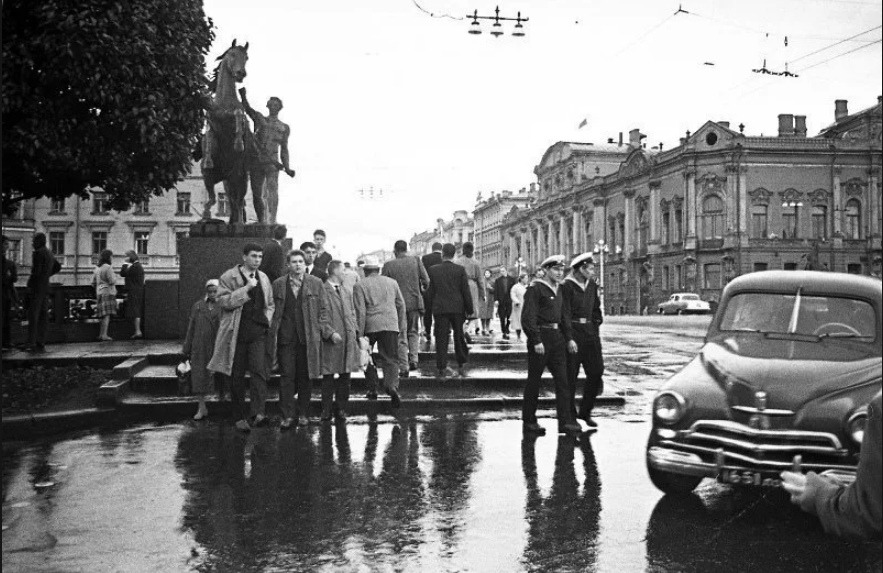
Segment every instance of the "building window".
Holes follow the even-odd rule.
[[[592,224],[591,217],[586,219],[584,228],[585,236],[585,245],[589,250],[594,244],[594,238],[592,232]]]
[[[217,194],[217,216],[229,216],[229,204],[226,193],[221,192]]]
[[[848,263],[847,266],[847,273],[851,274],[862,275],[862,265],[859,263]]]
[[[675,222],[674,239],[676,243],[681,243],[683,240],[683,212],[680,208],[675,211]]]
[[[146,231],[138,231],[134,233],[134,246],[135,250],[138,255],[148,255],[148,245],[150,237],[150,232]]]
[[[846,213],[846,239],[862,239],[861,226],[861,205],[859,201],[855,199],[851,199],[847,202],[845,211]]]
[[[683,282],[682,279],[682,265],[676,265],[674,275],[674,290],[680,290]]]
[[[756,272],[764,271],[768,270],[768,263],[764,262],[755,262],[753,265],[753,271]]]
[[[782,219],[783,228],[782,233],[782,239],[793,239],[798,237],[798,212],[799,206],[790,207],[788,206],[783,206]]]
[[[667,211],[662,214],[662,242],[665,246],[671,244],[671,221],[670,212]]]
[[[51,213],[63,213],[65,210],[65,198],[59,199],[52,199],[51,204]]]
[[[671,287],[670,266],[663,266],[663,290],[669,291]]]
[[[101,214],[108,214],[108,201],[106,193],[102,192],[96,192],[92,194],[93,207],[92,214],[100,215]]]
[[[715,195],[710,195],[704,199],[703,204],[702,216],[703,228],[703,239],[719,239],[723,237],[724,215],[724,207],[722,199]]]
[[[8,249],[5,256],[18,265],[20,265],[22,261],[22,241],[19,239],[8,239]]]
[[[189,237],[189,232],[185,231],[179,231],[175,233],[176,245],[176,254],[180,254],[180,241]]]
[[[768,238],[768,205],[753,205],[751,212],[751,237],[756,238]]]
[[[609,225],[610,229],[609,236],[610,238],[609,243],[609,250],[611,254],[615,253],[617,242],[616,225],[615,220],[610,220]]]
[[[50,248],[55,255],[65,255],[65,237],[66,233],[63,231],[51,231],[49,234],[49,238]]]
[[[721,288],[721,265],[717,263],[704,264],[704,288],[709,289],[717,289]]]
[[[624,218],[620,218],[618,225],[618,239],[617,243],[620,247],[620,252],[622,252],[625,246],[625,225]]]
[[[177,208],[176,215],[189,215],[191,207],[191,195],[189,192],[185,192],[177,191]]]
[[[100,254],[103,250],[107,249],[107,243],[108,233],[105,231],[96,231],[92,233],[92,254],[96,255]]]
[[[639,212],[638,240],[639,248],[646,251],[649,231],[649,218],[646,209],[641,209]]]
[[[817,205],[812,208],[812,222],[813,238],[818,239],[827,239],[827,209],[825,206]]]
[[[145,199],[136,203],[134,209],[133,213],[136,215],[150,215],[149,206],[149,199]]]

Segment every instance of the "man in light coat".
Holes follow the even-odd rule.
[[[299,426],[308,425],[312,381],[322,377],[322,340],[332,335],[327,323],[328,303],[322,280],[307,273],[304,253],[298,249],[288,253],[289,273],[273,282],[273,294],[275,309],[271,326],[271,336],[280,368],[280,407],[283,417],[281,429],[290,429],[296,415]],[[297,404],[295,409],[295,393],[297,397]]]
[[[272,362],[272,349],[269,338],[270,321],[275,310],[272,292],[272,286],[267,276],[259,270],[263,252],[261,245],[249,242],[243,249],[242,263],[223,273],[219,279],[219,287],[217,301],[223,311],[212,357],[207,367],[211,371],[221,373],[229,378],[233,416],[236,428],[242,431],[250,431],[250,426],[245,406],[245,371],[251,372],[250,392],[252,421],[255,426],[266,422],[265,407],[270,366]]]
[[[330,421],[332,416],[332,406],[334,406],[334,415],[339,422],[345,420],[350,391],[350,377],[352,372],[356,372],[360,369],[358,337],[352,287],[347,285],[345,268],[340,260],[332,260],[328,265],[327,270],[329,277],[324,286],[327,295],[329,312],[323,315],[323,321],[321,329],[323,333],[322,354],[322,422]]]
[[[403,297],[398,285],[393,279],[380,275],[380,263],[376,256],[367,256],[364,263],[365,278],[354,285],[354,303],[357,319],[358,333],[368,338],[369,348],[377,344],[387,392],[391,397],[393,408],[399,408],[401,404],[398,392],[398,335],[406,329],[406,309]],[[366,379],[369,387],[368,396],[369,400],[376,400],[378,380],[376,367],[372,363],[366,370]]]
[[[397,240],[394,245],[395,259],[387,262],[383,265],[382,275],[394,279],[397,283],[402,293],[406,308],[406,316],[407,328],[406,333],[401,333],[399,339],[399,362],[400,372],[407,374],[409,370],[418,370],[419,334],[421,316],[424,312],[424,302],[422,291],[428,287],[429,279],[426,270],[418,257],[408,256],[408,244],[403,240]]]

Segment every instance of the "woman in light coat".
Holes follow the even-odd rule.
[[[214,352],[214,347],[222,311],[216,300],[219,284],[218,279],[211,279],[206,284],[204,298],[194,303],[191,309],[186,337],[182,349],[182,353],[191,363],[191,381],[192,391],[198,398],[198,411],[194,416],[194,420],[200,420],[207,416],[206,395],[214,386],[215,374],[207,369],[208,364]]]
[[[100,320],[100,330],[98,341],[111,341],[112,339],[108,334],[110,317],[116,315],[118,308],[116,297],[116,276],[113,270],[112,263],[113,254],[111,250],[106,249],[101,252],[94,272],[93,283],[96,289],[96,315]]]
[[[527,286],[528,278],[526,274],[522,273],[519,277],[517,282],[510,291],[510,295],[512,303],[512,309],[510,317],[510,326],[516,333],[516,339],[520,341],[521,337],[522,325],[521,318],[524,302],[524,298]]]

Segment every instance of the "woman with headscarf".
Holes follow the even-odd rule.
[[[108,334],[108,329],[111,316],[115,315],[118,309],[116,297],[116,277],[112,265],[113,254],[111,250],[105,249],[99,255],[97,265],[94,271],[93,283],[96,289],[96,315],[100,320],[100,326],[99,341],[111,341],[112,339]]]
[[[198,397],[198,410],[192,419],[201,420],[207,416],[206,396],[214,386],[214,373],[208,370],[207,366],[212,357],[222,310],[216,303],[219,281],[211,278],[205,285],[205,296],[193,304],[190,314],[187,332],[182,349],[182,353],[190,362],[190,370],[192,393]]]

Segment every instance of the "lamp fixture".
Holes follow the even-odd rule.
[[[473,20],[471,21],[468,33],[474,35],[478,35],[482,33],[480,26],[479,20],[492,20],[493,22],[490,34],[497,38],[504,34],[501,22],[506,21],[512,21],[516,22],[512,35],[516,37],[525,37],[525,31],[522,22],[528,22],[529,18],[521,16],[520,10],[515,18],[500,16],[500,10],[497,5],[494,16],[479,16],[477,9],[471,14],[467,14],[466,18]]]

